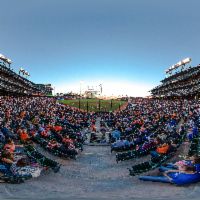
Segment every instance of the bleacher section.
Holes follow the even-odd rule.
[[[37,88],[34,83],[23,77],[19,75],[3,64],[0,64],[0,95],[13,95],[11,94],[18,95],[35,95],[39,93],[40,92]]]
[[[161,81],[163,83],[151,90],[152,95],[155,97],[194,97],[198,95],[199,94],[200,84],[200,65],[199,65],[195,67],[191,67],[185,70],[179,72]]]

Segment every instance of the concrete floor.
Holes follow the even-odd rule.
[[[63,165],[59,173],[55,174],[52,172],[43,175],[36,179],[29,180],[22,184],[17,185],[7,184],[0,184],[0,199],[121,199],[195,199],[199,199],[200,191],[200,184],[196,184],[183,187],[178,187],[174,185],[139,181],[137,177],[130,177],[127,168],[132,166],[133,164],[141,162],[141,160],[134,160],[116,164],[114,153],[110,154],[110,147],[106,146],[85,146],[84,151],[79,156],[76,161],[72,160],[62,160],[57,158],[55,159]],[[143,160],[148,159],[147,157],[142,159]],[[56,158],[51,156],[52,158]]]

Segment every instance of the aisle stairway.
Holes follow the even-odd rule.
[[[101,125],[100,121],[101,123],[101,117],[98,117],[96,120],[95,127],[96,125],[96,131],[97,133],[100,132]]]

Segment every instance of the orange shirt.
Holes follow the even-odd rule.
[[[25,140],[29,139],[29,135],[25,132],[22,132],[20,135],[20,139],[23,141],[27,141]]]
[[[62,129],[62,127],[60,126],[54,126],[54,130],[57,131],[61,131]]]
[[[169,149],[169,145],[164,145],[160,147],[157,147],[156,152],[157,150],[157,153],[163,154],[167,153],[167,152]]]

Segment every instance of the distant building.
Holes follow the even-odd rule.
[[[50,84],[35,84],[35,85],[38,89],[39,90],[43,93],[41,94],[48,95],[53,95],[52,91],[53,91],[52,85]]]
[[[95,98],[99,97],[100,93],[99,91],[93,89],[89,89],[85,91],[84,96],[87,98]]]
[[[83,97],[79,94],[70,92],[62,95],[64,98],[65,99],[78,99]]]

